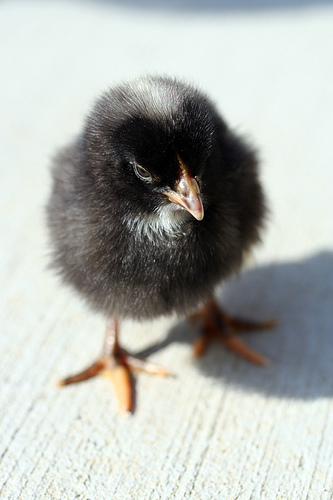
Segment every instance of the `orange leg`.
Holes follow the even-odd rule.
[[[158,365],[149,362],[135,356],[131,355],[121,348],[118,341],[118,322],[116,318],[111,318],[107,326],[104,348],[101,357],[94,363],[83,371],[75,375],[65,378],[59,382],[63,386],[87,380],[97,375],[101,375],[110,379],[114,385],[118,401],[118,408],[120,412],[133,412],[134,406],[134,392],[133,383],[131,375],[133,371],[143,371],[151,374],[163,376],[171,375],[171,373]]]
[[[252,322],[247,320],[229,317],[223,310],[221,310],[214,299],[212,299],[206,304],[202,310],[189,317],[190,321],[200,320],[202,324],[202,336],[196,342],[194,346],[194,351],[196,356],[201,356],[205,351],[209,344],[214,340],[220,340],[229,348],[242,357],[255,364],[260,365],[264,365],[268,364],[268,360],[263,356],[245,344],[236,334],[241,331],[252,331],[270,328],[276,325],[276,321],[272,320],[257,322]]]

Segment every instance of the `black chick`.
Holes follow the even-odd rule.
[[[100,359],[85,371],[62,381],[63,385],[87,379],[101,372],[110,375],[115,382],[120,409],[130,411],[134,407],[130,373],[133,368],[166,375],[168,371],[130,355],[118,345],[118,324],[123,318],[148,319],[173,313],[201,319],[204,335],[196,345],[196,354],[201,354],[211,338],[218,336],[232,348],[255,363],[263,364],[265,359],[243,344],[235,334],[235,330],[268,327],[272,322],[254,324],[228,317],[218,307],[213,297],[218,284],[240,268],[246,254],[259,239],[266,212],[264,195],[257,174],[257,160],[254,151],[230,130],[207,97],[189,85],[167,77],[146,77],[111,89],[99,99],[87,119],[83,131],[74,143],[61,151],[55,159],[53,169],[53,189],[47,208],[48,222],[53,248],[53,264],[65,282],[73,286],[95,310],[104,314],[109,320],[104,350]]]

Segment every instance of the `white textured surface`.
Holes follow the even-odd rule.
[[[4,2],[0,4],[1,193],[0,197],[1,277],[0,497],[4,499],[267,499],[329,499],[333,497],[333,329],[333,140],[333,11],[331,3],[295,2],[299,8],[283,7],[264,8],[259,0],[256,9],[142,10],[105,2]],[[54,381],[92,361],[101,347],[104,330],[103,319],[90,315],[76,297],[62,288],[45,269],[47,250],[43,211],[49,188],[49,157],[76,133],[93,98],[108,85],[148,71],[176,74],[198,83],[210,94],[233,125],[254,137],[262,153],[264,181],[271,201],[273,216],[263,245],[256,253],[255,266],[224,288],[224,301],[230,311],[257,317],[277,317],[280,326],[274,331],[251,335],[249,342],[273,361],[267,369],[254,368],[216,344],[200,362],[193,361],[191,346],[197,332],[184,323],[166,319],[152,325],[126,324],[123,340],[135,350],[149,350],[150,358],[176,371],[176,379],[161,380],[142,375],[137,378],[137,411],[132,418],[117,417],[114,395],[106,380],[99,379],[64,389],[57,388]]]

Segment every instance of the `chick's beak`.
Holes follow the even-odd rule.
[[[187,167],[179,156],[178,158],[180,170],[179,171],[179,177],[174,186],[174,190],[170,189],[166,190],[164,193],[170,201],[184,208],[195,218],[200,221],[204,218],[204,209],[200,194],[200,190],[197,182],[190,174]]]

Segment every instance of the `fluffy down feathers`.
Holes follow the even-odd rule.
[[[229,129],[206,96],[185,83],[165,77],[147,77],[109,90],[97,102],[87,119],[82,132],[75,142],[60,152],[53,162],[53,190],[47,207],[48,221],[53,252],[52,263],[64,281],[80,292],[94,309],[106,315],[144,319],[174,313],[184,315],[193,311],[213,294],[217,285],[240,267],[245,253],[258,241],[265,214],[264,196],[257,176],[257,162],[255,152]],[[172,189],[179,175],[179,156],[187,166],[191,175],[198,181],[205,212],[203,220],[197,220],[185,210],[167,199],[164,193],[166,187]],[[140,178],[135,168],[139,164],[151,174],[149,181]]]

